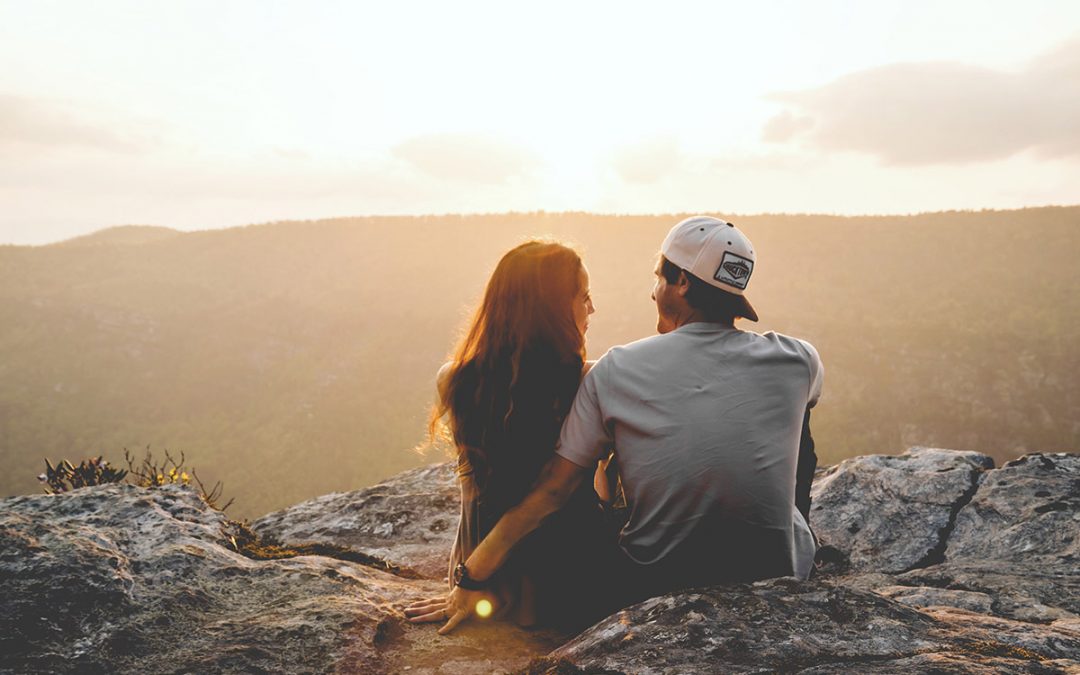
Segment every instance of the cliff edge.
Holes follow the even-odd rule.
[[[819,471],[814,487],[811,523],[823,542],[817,574],[806,583],[788,578],[684,591],[652,599],[621,611],[575,636],[475,621],[447,638],[403,620],[403,606],[445,590],[446,558],[457,523],[457,486],[449,463],[408,471],[372,488],[323,496],[262,517],[250,526],[264,543],[281,545],[289,556],[262,560],[239,542],[252,533],[205,504],[195,491],[176,485],[152,489],[112,484],[55,495],[20,496],[0,501],[0,672],[35,672],[534,673],[922,672],[975,673],[1059,673],[1080,671],[1080,454],[1033,454],[996,468],[985,454],[916,447],[899,456],[862,456]],[[322,542],[321,555],[295,555],[307,544]]]

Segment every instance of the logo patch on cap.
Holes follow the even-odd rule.
[[[752,273],[754,262],[727,250],[723,256],[721,263],[714,275],[714,279],[722,283],[744,290]]]

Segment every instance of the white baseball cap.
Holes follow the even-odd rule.
[[[740,308],[739,315],[753,321],[758,321],[758,315],[745,296],[745,291],[753,271],[756,257],[753,247],[749,239],[731,223],[709,216],[694,216],[681,221],[672,228],[662,244],[661,253],[667,260],[705,282],[737,297]]]

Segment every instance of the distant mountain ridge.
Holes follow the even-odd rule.
[[[74,459],[101,453],[117,464],[124,448],[182,451],[207,480],[223,479],[234,517],[252,517],[319,494],[362,487],[442,455],[411,452],[423,439],[435,376],[500,255],[529,235],[550,235],[579,242],[589,268],[596,307],[587,342],[590,355],[655,332],[655,308],[649,297],[656,251],[667,229],[683,215],[605,216],[576,213],[522,213],[478,216],[378,217],[275,223],[221,230],[182,232],[153,227],[112,228],[87,237],[97,244],[0,248],[0,495],[34,492],[44,457]],[[740,327],[802,336],[817,345],[826,365],[825,392],[812,424],[822,462],[919,445],[970,448],[1004,461],[1028,452],[1069,450],[1080,435],[1080,265],[1080,206],[1007,211],[963,212],[884,217],[772,216],[733,218],[751,237],[760,256],[749,292],[763,321]]]
[[[181,234],[181,231],[163,226],[143,225],[121,225],[107,228],[51,244],[49,246],[128,245],[159,241]]]

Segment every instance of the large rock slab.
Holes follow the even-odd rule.
[[[869,592],[855,590],[824,581],[802,582],[788,578],[755,583],[693,590],[648,600],[609,617],[551,653],[546,661],[533,664],[532,672],[542,672],[562,662],[563,672],[646,673],[653,674],[771,672],[827,673],[840,672],[908,672],[941,668],[946,672],[979,673],[1012,672],[1061,672],[1080,667],[1080,633],[1069,627],[1022,624],[948,608],[934,611],[918,611]]]
[[[1070,567],[1076,570],[1080,563],[1080,455],[1058,454],[1029,454],[988,473],[972,499],[957,515],[945,558],[949,562],[985,562],[990,560],[1048,567]]]
[[[988,562],[982,563],[945,563],[896,576],[890,583],[915,587],[956,590],[984,594],[992,599],[989,610],[994,615],[1027,622],[1047,623],[1059,620],[1076,619],[1080,613],[1080,576],[1075,566],[1058,566],[1047,568],[1018,564]]]
[[[946,547],[944,563],[898,576],[897,583],[978,592],[993,598],[990,612],[1002,617],[1042,623],[1075,618],[1080,612],[1080,455],[1058,453],[1028,455],[986,473],[972,499],[958,513]]]
[[[995,650],[991,649],[990,655],[982,654],[937,652],[862,666],[854,672],[870,672],[880,675],[910,675],[914,674],[951,675],[1056,675],[1075,673],[1075,660],[1028,660],[994,656]],[[797,675],[850,675],[853,671],[846,662],[799,670]]]
[[[369,489],[320,497],[255,521],[256,530],[286,544],[322,542],[327,555],[306,555],[283,560],[254,560],[236,551],[244,531],[181,485],[149,490],[117,485],[0,501],[0,672],[323,672],[484,673],[509,671],[575,673],[851,672],[1056,673],[1080,670],[1080,580],[1077,573],[1077,455],[1034,455],[994,470],[984,455],[915,448],[900,457],[861,457],[821,471],[812,521],[835,560],[808,583],[787,579],[674,593],[641,603],[602,621],[557,650],[569,636],[473,621],[446,638],[435,635],[435,627],[406,624],[400,609],[413,600],[440,593],[459,511],[457,481],[449,463],[412,471]],[[402,569],[392,575],[379,560]]]
[[[290,673],[396,673],[407,667],[418,673],[434,673],[450,662],[458,673],[484,673],[505,671],[524,666],[532,657],[556,646],[562,636],[525,631],[505,624],[488,624],[444,639],[435,637],[433,628],[413,626],[403,620],[404,605],[445,591],[445,585],[437,581],[406,579],[363,565],[320,555],[255,561],[233,550],[237,525],[206,505],[194,491],[178,485],[152,489],[110,484],[63,494],[17,497],[0,501],[0,672],[159,673],[273,672]]]
[[[252,527],[260,536],[289,545],[311,542],[327,543],[346,547],[383,560],[390,565],[414,571],[425,578],[446,579],[449,556],[456,533],[460,506],[460,490],[452,462],[447,462],[405,472],[377,485],[357,491],[328,494],[261,517],[252,523]]]
[[[956,514],[975,492],[982,473],[993,467],[993,460],[984,454],[931,448],[913,448],[898,456],[874,455],[851,458],[820,473],[812,489],[811,526],[827,548],[824,554],[840,555],[848,571],[896,573],[941,562]]]
[[[888,598],[909,606],[926,608],[931,607],[953,607],[986,614],[992,614],[993,597],[988,594],[972,591],[954,590],[923,586],[904,586],[896,585],[874,588],[875,592]]]

